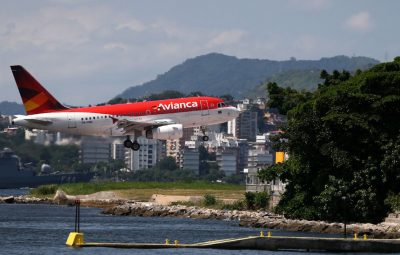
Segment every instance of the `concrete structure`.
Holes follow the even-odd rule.
[[[261,232],[259,236],[250,236],[242,238],[232,238],[202,242],[191,244],[182,244],[177,241],[173,244],[168,241],[164,243],[84,243],[83,233],[71,232],[65,245],[77,247],[98,247],[142,249],[188,249],[192,248],[199,249],[218,249],[241,250],[268,250],[272,251],[283,250],[283,251],[292,250],[309,252],[314,251],[318,252],[322,251],[337,252],[352,252],[375,253],[400,253],[400,240],[396,239],[365,239],[359,238],[355,239],[307,237],[273,236],[270,231],[267,233]]]
[[[140,136],[137,140],[141,146],[138,151],[134,151],[130,149],[125,150],[125,163],[128,169],[132,171],[136,171],[150,168],[154,166],[158,161],[159,157],[158,152],[159,152],[158,147],[161,142],[157,140],[149,139]]]
[[[182,163],[181,168],[187,170],[185,169],[194,171],[198,176],[199,173],[199,168],[200,162],[199,157],[200,155],[197,149],[191,149],[185,148],[182,152]]]
[[[99,137],[84,136],[81,141],[80,150],[80,159],[82,163],[92,163],[105,162],[109,162],[109,161],[111,157],[111,143],[109,138]]]
[[[217,152],[216,153],[216,160],[219,167],[219,170],[224,172],[226,176],[234,175],[239,173],[238,168],[238,157],[239,151],[237,147],[233,147],[227,148],[229,147],[225,148],[218,148]]]

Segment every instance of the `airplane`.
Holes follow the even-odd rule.
[[[201,126],[203,142],[210,140],[206,134],[206,126],[223,123],[238,117],[240,112],[237,108],[226,105],[221,98],[203,96],[121,104],[74,108],[70,108],[63,105],[54,97],[27,71],[20,65],[10,66],[23,102],[27,115],[17,115],[11,124],[33,129],[39,129],[80,135],[97,136],[127,136],[123,143],[125,147],[136,151],[140,149],[140,145],[136,139],[142,135],[149,139],[169,140],[182,138],[183,134],[183,128],[187,128]],[[131,140],[130,136],[134,136],[134,141]]]

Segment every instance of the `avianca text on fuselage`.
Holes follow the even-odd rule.
[[[170,102],[169,104],[165,104],[161,103],[158,105],[158,110],[162,110],[166,111],[174,109],[177,110],[185,109],[198,108],[198,103],[195,101],[191,101],[193,102],[188,102],[176,103]]]
[[[181,138],[183,134],[183,128],[212,125],[226,122],[235,118],[239,115],[239,111],[234,107],[226,106],[221,98],[209,97],[192,97],[134,103],[77,108],[68,108],[63,105],[55,98],[28,72],[21,66],[11,66],[12,71],[26,111],[27,116],[18,116],[13,120],[14,124],[26,127],[80,135],[103,136],[126,136],[127,138],[124,142],[125,147],[138,150],[140,146],[136,141],[137,137],[143,135],[150,139],[159,139],[164,140]],[[209,140],[203,128],[203,140]],[[131,135],[135,137],[134,141],[129,140]]]

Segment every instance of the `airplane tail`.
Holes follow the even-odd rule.
[[[51,112],[68,109],[60,103],[39,83],[33,76],[20,65],[10,66],[23,102],[27,115],[43,113]]]

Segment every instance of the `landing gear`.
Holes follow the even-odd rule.
[[[129,148],[131,148],[133,143],[132,142],[130,139],[126,139],[128,140],[125,140],[123,144],[124,144],[124,147]]]
[[[202,140],[205,141],[209,141],[209,138],[206,134],[206,126],[201,126],[200,128],[203,134]]]
[[[140,144],[136,141],[135,140],[132,144],[131,149],[135,151],[138,151],[140,148]]]
[[[123,143],[126,148],[130,148],[135,151],[138,151],[140,149],[140,145],[136,140],[132,142],[130,139],[130,136],[127,136],[127,138]]]

